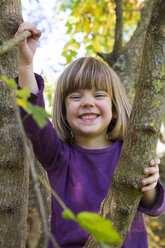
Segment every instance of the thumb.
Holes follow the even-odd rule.
[[[35,29],[37,30],[33,30],[32,34],[32,38],[36,40],[37,41],[38,41],[42,34],[41,30]],[[30,31],[30,30],[29,29],[29,31]]]

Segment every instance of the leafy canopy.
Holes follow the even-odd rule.
[[[115,30],[116,18],[115,10],[116,8],[116,0],[68,0],[63,0],[59,2],[58,10],[63,11],[65,16],[65,11],[70,10],[70,15],[66,22],[67,32],[70,36],[70,40],[66,44],[63,51],[62,55],[66,57],[67,63],[71,62],[73,58],[77,55],[79,48],[85,47],[87,54],[95,55],[99,51],[107,53],[111,51],[113,47]],[[124,0],[124,10],[123,17],[124,25],[123,40],[123,44],[128,40],[135,29],[138,22],[140,18],[140,12],[141,0]]]

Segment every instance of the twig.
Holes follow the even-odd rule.
[[[30,154],[30,150],[31,144],[28,143],[27,154],[30,165],[31,172],[33,180],[34,180],[34,184],[35,190],[37,194],[39,204],[40,208],[41,217],[43,224],[45,236],[46,237],[44,243],[44,248],[47,248],[48,243],[49,239],[47,238],[50,238],[54,247],[55,248],[60,248],[58,244],[53,235],[49,232],[49,228],[48,228],[46,216],[45,211],[45,209],[42,196],[40,189],[34,164]]]
[[[123,0],[116,0],[116,18],[115,35],[115,39],[113,49],[114,50],[110,53],[105,53],[97,52],[98,57],[99,56],[105,61],[112,67],[114,63],[115,63],[118,56],[122,48],[122,44],[123,28]]]
[[[19,34],[13,38],[6,42],[4,42],[4,44],[0,46],[0,56],[1,56],[6,53],[8,52],[18,44],[22,41],[31,36],[32,35],[30,31],[26,30],[24,31],[20,34]]]
[[[116,20],[115,35],[115,39],[113,51],[114,53],[118,53],[119,51],[122,47],[122,41],[123,25],[123,0],[116,0]]]

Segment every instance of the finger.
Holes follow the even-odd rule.
[[[141,188],[141,190],[142,192],[149,191],[155,188],[157,184],[157,182],[155,182],[151,184]]]
[[[32,37],[30,37],[36,40],[38,40],[40,37],[42,33],[41,30],[38,30],[35,25],[27,22],[22,22],[24,23],[21,23],[19,27],[17,33],[16,31],[16,35],[21,33],[25,30],[27,30],[31,32],[32,33]]]
[[[159,174],[158,173],[154,174],[154,175],[149,177],[142,180],[142,184],[145,185],[151,184],[155,182],[157,182],[157,181],[159,178]]]
[[[150,166],[155,166],[159,164],[160,164],[160,159],[159,158],[155,158],[150,161]]]
[[[41,30],[35,29],[35,30],[30,32],[32,32],[32,38],[33,38],[37,41],[41,36],[42,33]],[[30,31],[30,30],[29,29],[29,31]]]
[[[28,22],[24,22],[22,23],[21,23],[18,29],[18,30],[22,32],[24,29],[35,28],[37,27],[33,24]]]
[[[159,167],[157,166],[153,167],[148,167],[144,169],[144,173],[149,175],[150,174],[160,173],[159,172]]]
[[[21,33],[26,29],[28,29],[32,27],[35,27],[35,25],[27,22],[24,22],[19,25],[21,26],[19,26],[17,31],[16,34],[20,34]]]

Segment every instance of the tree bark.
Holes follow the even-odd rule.
[[[146,35],[141,68],[139,80],[137,85],[137,89],[128,130],[123,146],[119,162],[115,171],[110,189],[106,197],[101,205],[100,214],[104,217],[113,221],[115,229],[120,233],[124,241],[126,235],[129,229],[142,196],[141,187],[141,180],[144,176],[142,172],[148,163],[150,159],[154,157],[156,146],[165,106],[165,14],[165,0],[155,0],[153,9]],[[87,242],[85,247],[100,247],[99,243],[92,237],[90,237]],[[118,248],[123,245],[110,245],[113,247]]]
[[[26,155],[26,145],[24,141],[25,139],[21,125],[17,107],[14,97],[14,92],[12,91],[1,81],[0,84],[0,247],[6,248],[11,247],[9,248],[15,247],[19,248],[25,247],[25,243],[27,234],[26,226],[27,218],[28,195],[29,173],[28,163]],[[21,4],[20,0],[0,0],[0,43],[2,44],[14,36],[19,24],[22,21]],[[16,49],[14,49],[9,53],[0,57],[0,64],[7,77],[15,77],[17,69]]]
[[[43,247],[44,237],[42,221],[40,215],[40,207],[38,203],[36,193],[33,186],[34,186],[33,179],[30,178],[30,190],[29,187],[29,162],[27,158],[27,145],[22,126],[20,119],[18,107],[15,101],[14,91],[13,93],[1,80],[0,85],[0,183],[0,247],[6,248],[19,247],[26,247],[30,248],[34,247]],[[19,25],[23,20],[20,0],[5,0],[7,1],[0,0],[0,46],[2,45],[12,38],[17,30]],[[13,48],[10,53],[6,53],[0,57],[0,74],[5,73],[8,78],[15,78],[17,73],[17,59],[16,48]],[[50,193],[40,184],[44,203],[46,210],[47,219],[50,220]],[[44,179],[48,181],[45,173],[39,165],[39,163],[35,162],[37,171]],[[33,159],[33,155],[31,155],[31,159]]]

